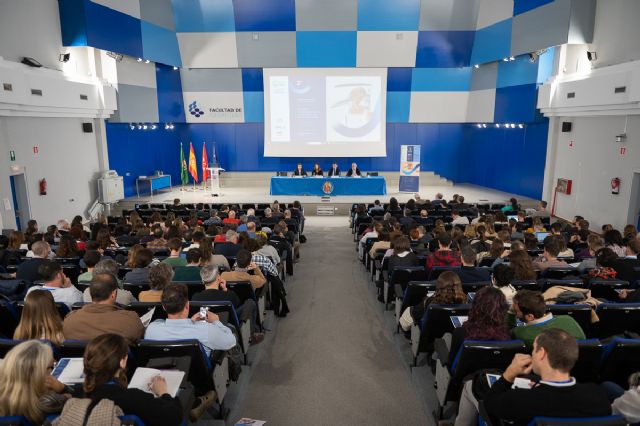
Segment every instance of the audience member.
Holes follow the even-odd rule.
[[[214,253],[222,255],[226,257],[235,257],[241,248],[241,247],[238,243],[238,234],[233,230],[228,230],[225,234],[225,242],[219,243],[214,244]]]
[[[31,282],[35,282],[43,279],[44,277],[39,274],[39,267],[43,264],[47,262],[47,260],[50,256],[51,251],[50,246],[46,241],[37,241],[31,246],[31,250],[33,253],[33,257],[26,261],[21,262],[18,267],[16,273],[16,278]]]
[[[571,317],[567,315],[562,315],[554,316],[551,312],[547,313],[544,298],[540,292],[527,290],[519,290],[513,299],[511,319],[512,325],[515,326],[513,319],[518,319],[525,324],[521,326],[513,327],[511,331],[513,337],[524,341],[527,346],[531,347],[536,336],[546,329],[557,328],[565,331],[576,339],[585,339],[584,332],[578,323]]]
[[[87,269],[87,271],[83,273],[78,276],[78,282],[83,283],[90,282],[92,278],[93,271],[96,264],[101,260],[101,256],[99,252],[95,250],[89,250],[85,252],[83,257],[84,263]]]
[[[82,293],[73,285],[68,277],[64,273],[61,265],[54,261],[46,260],[40,264],[38,271],[39,275],[43,278],[43,285],[35,285],[29,288],[27,295],[31,292],[37,289],[41,289],[51,292],[55,301],[64,303],[70,308],[75,303],[82,302]]]
[[[138,297],[140,302],[160,302],[163,290],[171,281],[174,275],[173,269],[167,263],[160,263],[151,267],[149,273],[149,281],[150,289],[145,291],[141,291]]]
[[[431,253],[427,256],[426,267],[427,271],[431,271],[434,266],[460,266],[461,263],[459,253],[452,250],[451,247],[451,236],[445,232],[440,232],[437,237],[438,250],[433,253]]]
[[[266,279],[262,271],[252,260],[252,254],[247,250],[243,249],[238,252],[236,259],[236,263],[233,271],[225,272],[222,273],[221,278],[227,281],[247,281],[251,282],[253,288],[256,289],[261,288],[266,283]]]
[[[460,304],[467,301],[467,295],[463,292],[460,279],[453,271],[445,271],[438,276],[435,293],[432,295],[427,294],[423,300],[417,305],[407,308],[402,314],[399,320],[400,325],[404,331],[409,331],[412,325],[419,323],[427,310],[428,306],[432,303],[437,304]]]
[[[462,264],[459,270],[455,271],[458,275],[463,283],[489,282],[491,278],[491,270],[488,268],[482,268],[476,267],[476,252],[468,245],[461,249],[461,258]]]
[[[6,354],[0,366],[0,416],[24,416],[32,425],[41,425],[46,415],[59,412],[67,400],[69,389],[50,374],[54,365],[53,353],[51,347],[45,343],[35,340],[28,340],[17,345]]]
[[[517,292],[515,288],[510,284],[514,279],[515,272],[512,267],[504,264],[498,264],[493,268],[492,285],[501,291],[505,297],[508,304],[511,305],[514,297]]]
[[[545,239],[544,246],[544,250],[542,256],[532,262],[534,270],[542,271],[550,267],[567,267],[568,265],[565,261],[557,259],[559,252],[560,254],[561,245],[558,239],[562,237],[549,236]]]
[[[124,281],[131,284],[148,284],[149,280],[149,267],[153,260],[153,252],[149,249],[141,248],[135,256],[135,262],[131,271],[127,272],[124,278]]]
[[[112,259],[108,258],[103,258],[94,268],[92,273],[96,275],[101,274],[109,274],[116,278],[118,285],[116,296],[116,303],[125,306],[137,301],[137,300],[130,291],[120,288],[123,284],[117,279],[119,267],[117,263]],[[92,302],[90,286],[83,291],[83,301],[88,303]]]
[[[178,398],[169,396],[165,379],[159,375],[153,378],[149,384],[150,393],[136,388],[127,388],[127,374],[126,369],[129,350],[128,343],[121,335],[109,333],[97,336],[87,346],[84,356],[84,379],[83,388],[85,395],[95,406],[97,412],[100,406],[110,400],[126,414],[138,416],[144,424],[180,425],[182,421],[183,413],[182,407]],[[92,424],[90,415],[88,424]]]
[[[536,337],[531,355],[525,354],[516,354],[512,362],[499,379],[491,386],[483,400],[485,411],[494,422],[498,419],[518,425],[526,425],[535,417],[595,417],[611,415],[611,407],[604,391],[594,384],[577,384],[575,379],[569,375],[578,358],[578,344],[572,336],[564,331],[556,328],[550,328],[545,330]],[[478,403],[472,392],[472,381],[468,381],[465,385],[462,393],[456,425],[465,425],[474,424],[476,420]],[[532,374],[537,376],[531,383],[529,389],[513,386],[515,379],[520,376]]]
[[[174,281],[200,281],[200,270],[201,252],[199,248],[193,248],[188,251],[186,256],[187,264],[186,266],[175,267],[175,272],[173,278]]]
[[[89,288],[92,303],[84,305],[81,309],[70,312],[65,318],[63,324],[63,330],[65,339],[88,340],[105,333],[114,333],[122,335],[130,342],[134,342],[141,338],[144,332],[144,328],[140,319],[135,312],[126,310],[116,305],[117,282],[116,277],[111,274],[95,274]]]
[[[60,345],[64,339],[63,330],[62,319],[55,303],[52,293],[46,290],[34,290],[29,293],[25,299],[20,321],[14,333],[13,338],[17,340],[42,339],[51,341],[54,345]]]

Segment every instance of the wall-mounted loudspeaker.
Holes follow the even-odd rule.
[[[92,133],[93,131],[93,127],[92,123],[82,123],[82,126],[83,132],[88,133]]]
[[[572,123],[570,122],[562,122],[562,132],[571,132],[572,128]]]

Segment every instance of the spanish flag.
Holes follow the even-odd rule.
[[[193,145],[190,141],[189,165],[188,168],[189,173],[190,173],[195,183],[199,183],[198,176],[197,165],[194,148],[193,149]]]

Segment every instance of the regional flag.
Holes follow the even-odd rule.
[[[183,150],[183,146],[181,142],[180,144],[180,157],[181,177],[181,181],[182,185],[186,185],[188,182],[188,175],[187,166]]]
[[[195,152],[192,144],[190,141],[190,146],[189,161],[188,170],[192,177],[195,183],[198,183],[198,178],[197,163],[195,155]]]
[[[205,142],[203,142],[202,153],[202,170],[203,182],[205,182],[209,178],[211,173],[208,169],[209,165]]]

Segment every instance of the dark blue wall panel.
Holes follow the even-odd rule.
[[[59,0],[59,11],[61,27],[62,42],[64,46],[87,46],[87,33],[85,17],[85,4],[84,0]]]
[[[236,31],[296,31],[295,0],[233,0],[235,20],[235,25]]]
[[[97,48],[129,55],[135,57],[143,57],[141,26],[140,20],[133,17],[101,5],[86,0],[85,5],[88,39],[88,45]]]
[[[491,127],[484,129],[479,129],[472,125],[464,125],[463,138],[460,147],[461,164],[459,177],[461,181],[517,194],[536,199],[541,197],[544,175],[548,127],[548,120],[541,123],[529,124],[523,129],[508,129]]]
[[[185,122],[184,106],[180,74],[180,70],[174,70],[172,66],[156,64],[156,75],[157,93],[159,117],[159,122]]]
[[[549,3],[551,3],[555,0],[514,0],[514,16],[524,13],[528,11]]]
[[[416,61],[416,67],[429,67],[440,68],[463,67],[469,66],[474,39],[475,35],[475,31],[419,31]]]
[[[242,83],[244,91],[263,91],[263,73],[262,68],[242,68]]]
[[[395,91],[404,92],[411,92],[412,74],[412,68],[388,68],[387,81],[387,92]]]
[[[496,94],[494,116],[494,121],[499,123],[506,122],[522,122],[526,123],[536,121],[538,116],[536,108],[537,98],[537,84],[527,84],[514,86],[498,88],[496,90]]]

